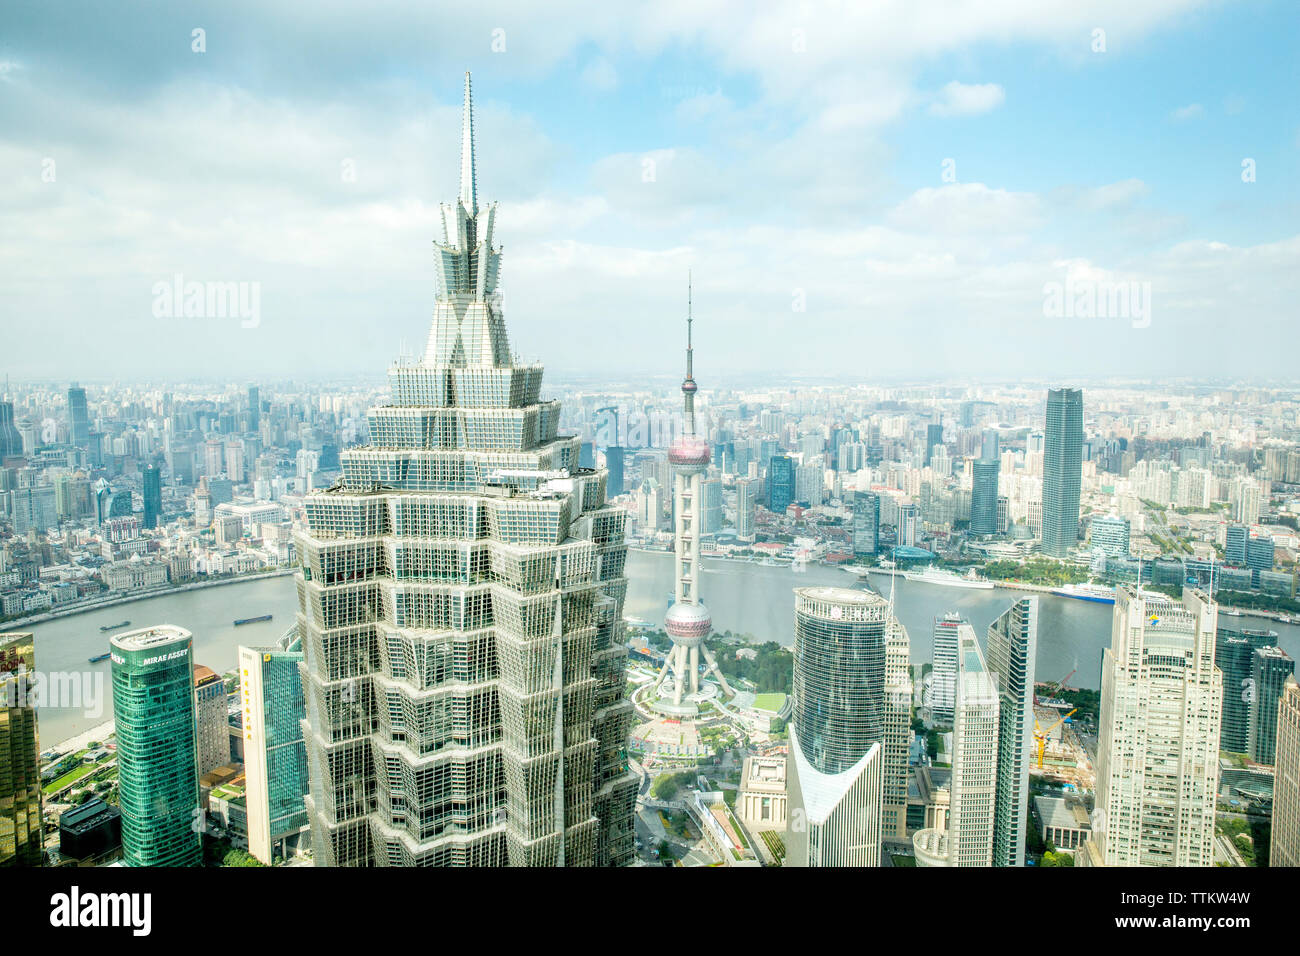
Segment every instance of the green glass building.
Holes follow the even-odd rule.
[[[123,859],[127,866],[195,866],[201,863],[201,839],[196,814],[199,804],[191,632],[175,626],[163,625],[113,635],[110,644],[118,757]]]

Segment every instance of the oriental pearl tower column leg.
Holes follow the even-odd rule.
[[[706,645],[700,645],[710,672],[717,678],[725,693],[731,696],[735,693],[729,685],[725,677],[722,673],[713,655]]]

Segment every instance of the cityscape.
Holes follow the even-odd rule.
[[[993,223],[1010,194],[970,205],[973,184],[938,178],[899,207],[975,231],[893,260],[890,233],[846,239],[860,199],[848,194],[820,232],[799,214],[777,242],[816,247],[858,242],[856,273],[827,251],[827,286],[889,284],[914,266],[913,300],[943,299],[966,319],[933,319],[899,301],[850,332],[817,306],[818,278],[775,278],[783,305],[745,320],[775,264],[741,263],[766,226],[736,223],[733,189],[723,198],[657,198],[653,209],[562,199],[563,171],[530,194],[543,134],[570,141],[545,161],[559,168],[592,150],[637,156],[665,134],[657,110],[581,130],[598,97],[631,96],[636,55],[615,58],[614,21],[676,62],[665,115],[715,123],[759,153],[764,102],[802,94],[749,62],[759,38],[815,47],[851,3],[790,15],[729,10],[744,26],[714,91],[642,14],[618,13],[541,66],[534,16],[446,14],[448,29],[481,45],[457,60],[450,40],[412,82],[398,38],[390,80],[422,126],[390,131],[401,161],[439,172],[363,190],[429,188],[402,211],[370,191],[356,212],[309,207],[245,242],[243,196],[211,232],[178,208],[158,245],[124,267],[148,288],[119,325],[112,229],[87,235],[81,285],[58,265],[6,259],[0,402],[0,867],[39,869],[69,896],[49,899],[51,926],[105,926],[74,885],[167,892],[169,878],[118,884],[132,869],[357,868],[1125,868],[1091,906],[1114,923],[1159,911],[1175,928],[1251,927],[1237,895],[1195,907],[1133,867],[1211,870],[1194,888],[1268,887],[1249,872],[1300,865],[1300,387],[1294,375],[1298,143],[1293,103],[1283,172],[1260,208],[1221,200],[1193,234],[1242,252],[1192,286],[1147,281],[1126,219],[1078,244],[1115,271],[1075,259],[1059,289],[1015,261],[989,267],[1030,284],[1038,331],[1021,337],[998,316],[1021,305],[960,270],[932,274],[930,256],[967,257],[969,240],[1015,257]],[[1087,56],[1173,58],[1162,95],[1185,98],[1186,53],[1225,28],[1215,4],[1172,2],[1141,16],[1106,3],[1094,19],[1047,3],[1040,31],[1015,3],[899,59],[979,50],[1004,28],[1079,84]],[[11,10],[12,44],[0,47],[0,95],[20,122],[0,139],[0,162],[16,157],[34,105],[88,99],[86,79],[125,83],[101,53],[62,90],[47,70],[60,59],[40,12]],[[974,125],[1014,110],[1013,51],[971,58],[937,101],[911,106],[976,153]],[[209,28],[169,14],[149,28],[150,43],[173,29],[236,125],[257,83],[225,45],[262,42],[211,10]],[[73,206],[99,192],[65,126],[45,145],[61,196],[33,241],[78,228]],[[1197,190],[1185,169],[1165,180],[1135,158],[1132,176],[1072,169],[1041,187],[1173,196]],[[822,115],[830,164],[849,133],[906,153],[916,145],[897,125]],[[1232,39],[1300,34],[1294,8],[1263,1]],[[200,270],[209,244],[261,250],[267,274]],[[285,74],[276,134],[310,143],[315,104],[298,107]],[[892,94],[890,70],[830,55],[815,66]],[[160,214],[123,181],[99,198],[109,216]],[[1235,116],[1268,113],[1264,68],[1241,79]],[[375,117],[372,142],[324,166],[374,169],[387,145]],[[643,184],[673,178],[678,148],[633,165]],[[702,14],[673,13],[686,45],[712,43]],[[572,71],[585,92],[556,106],[549,84]],[[183,95],[183,61],[168,53],[164,97]],[[341,43],[332,24],[305,32],[304,50]],[[880,892],[916,893],[927,876],[898,874]],[[1191,239],[1166,223],[1156,245],[1186,251]],[[1179,101],[1169,128],[1213,119]],[[313,292],[274,279],[309,263]],[[352,222],[355,269],[332,260]],[[39,187],[18,185],[16,207],[36,208]],[[670,238],[650,260],[648,222]],[[909,12],[863,13],[882,30]],[[389,298],[356,276],[377,266]],[[285,147],[268,141],[267,180]],[[418,33],[433,13],[404,9]],[[105,318],[83,323],[103,295]]]

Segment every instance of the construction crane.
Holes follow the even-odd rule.
[[[1037,768],[1042,769],[1046,743],[1051,734],[1062,724],[1068,722],[1077,709],[1076,708],[1063,715],[1045,731],[1041,727],[1036,716],[1034,723],[1035,728],[1034,737],[1037,744]]]

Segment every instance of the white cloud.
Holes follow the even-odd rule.
[[[1005,93],[1001,85],[995,84],[963,84],[956,81],[948,82],[930,107],[930,113],[939,116],[972,116],[991,111],[1001,105],[1005,99]]]
[[[1193,120],[1202,118],[1205,114],[1204,108],[1198,103],[1194,103],[1171,111],[1171,117],[1179,121]]]

